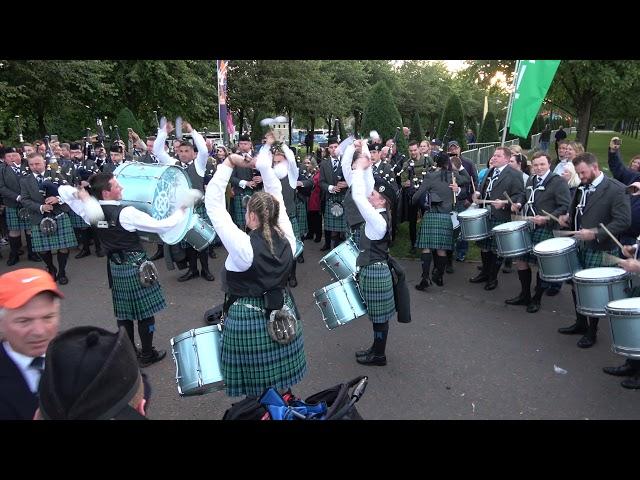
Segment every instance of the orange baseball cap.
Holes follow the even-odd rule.
[[[45,291],[50,291],[59,297],[64,298],[52,276],[45,270],[34,268],[27,268],[11,271],[0,276],[0,308],[14,309],[23,306],[36,295]]]

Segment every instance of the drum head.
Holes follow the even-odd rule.
[[[458,218],[462,219],[466,218],[469,219],[478,218],[489,215],[489,211],[483,208],[470,208],[462,212],[458,213]]]
[[[627,313],[640,314],[640,297],[632,297],[618,300],[614,300],[608,303],[606,307],[606,311],[609,312],[611,311],[617,313]]]
[[[616,267],[599,267],[595,268],[585,269],[575,272],[574,277],[577,279],[589,281],[598,281],[607,280],[612,281],[618,278],[628,276],[628,273],[623,269]]]
[[[534,253],[559,253],[563,251],[568,250],[576,246],[576,240],[572,238],[564,237],[554,238],[550,239],[537,243],[534,247]]]
[[[504,223],[497,226],[492,229],[495,231],[514,231],[519,230],[526,227],[528,222],[524,221],[513,221],[505,223]]]

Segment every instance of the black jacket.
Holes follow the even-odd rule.
[[[13,362],[6,352],[3,345],[0,342],[0,420],[32,420],[38,405],[37,396],[31,392],[26,381],[19,369]]]

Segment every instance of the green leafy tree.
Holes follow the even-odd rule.
[[[420,142],[424,139],[424,132],[422,126],[420,117],[418,113],[419,112],[415,112],[411,126],[410,131],[410,139]]]
[[[446,141],[457,140],[460,144],[462,150],[466,150],[466,140],[464,126],[464,116],[461,103],[457,95],[452,94],[448,99],[440,121],[437,137],[445,141],[444,136],[448,128],[449,130],[449,134]],[[454,124],[449,128],[449,122],[454,121]]]
[[[494,113],[492,111],[488,111],[481,128],[478,138],[478,143],[496,142],[500,141],[498,131],[496,125],[496,121]]]
[[[369,96],[363,115],[362,124],[362,128],[364,132],[368,132],[372,130],[376,130],[384,140],[393,138],[396,133],[396,128],[402,125],[400,114],[395,105],[389,88],[384,81],[379,81],[373,88]],[[407,143],[401,131],[396,137],[397,139],[398,150],[403,153],[407,154]]]
[[[115,121],[115,125],[117,125],[120,133],[121,138],[126,144],[128,137],[128,128],[132,128],[134,131],[140,135],[143,135],[144,128],[138,121],[135,117],[132,111],[125,107],[119,111]]]

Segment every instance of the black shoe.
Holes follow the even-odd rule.
[[[469,281],[471,283],[480,283],[485,282],[489,279],[488,275],[482,272],[479,273],[479,274],[474,277],[470,278]]]
[[[549,287],[545,292],[547,296],[553,296],[557,295],[560,291],[560,288]]]
[[[196,278],[200,275],[199,274],[198,270],[193,271],[189,269],[186,273],[178,278],[178,282],[182,282],[187,281],[191,279]]]
[[[331,249],[330,245],[325,245],[319,250],[322,251],[327,251]]]
[[[603,367],[603,372],[610,375],[617,376],[631,376],[636,374],[637,370],[633,367],[626,363],[621,366],[617,367]]]
[[[370,349],[365,350],[361,350],[356,352],[355,354],[356,358],[357,358],[365,357],[373,353],[373,347],[368,348]]]
[[[19,256],[11,253],[6,263],[7,266],[12,266],[19,262]]]
[[[48,273],[55,279],[53,280],[57,280],[57,278],[58,270],[56,268],[52,268],[54,269],[52,270],[48,268],[47,269]]]
[[[378,356],[373,353],[370,353],[365,356],[357,357],[356,361],[361,364],[365,365],[384,366],[386,365],[386,355]]]
[[[418,290],[423,291],[428,287],[432,284],[431,283],[428,279],[422,278],[421,282],[417,285],[415,285],[415,288]]]
[[[61,274],[57,276],[57,280],[60,285],[65,285],[69,283],[69,281],[65,274],[63,273],[61,273]]]
[[[305,262],[303,254],[300,254],[297,259],[297,263],[303,263]]]
[[[288,281],[289,286],[293,288],[297,286],[298,284],[297,280],[295,275],[293,276],[291,276]]]
[[[443,275],[441,274],[436,270],[434,270],[432,274],[432,281],[438,286],[443,286]]]
[[[505,303],[509,305],[527,305],[532,301],[521,293],[519,295],[513,298],[505,300]]]
[[[629,389],[640,389],[640,377],[636,376],[634,376],[634,377],[626,379],[621,382],[622,387]]]
[[[577,342],[577,346],[581,348],[589,348],[593,346],[596,342],[596,337],[588,334],[586,334]]]
[[[86,249],[83,249],[73,258],[78,259],[83,258],[91,255],[91,254],[90,250]]]
[[[558,332],[562,334],[583,334],[587,332],[587,327],[579,327],[575,322],[574,324],[568,327],[563,327],[558,329]]]
[[[539,311],[541,307],[541,306],[540,302],[532,301],[527,307],[526,311],[529,313],[535,313]]]
[[[166,350],[161,350],[159,351],[152,347],[152,355],[147,355],[141,354],[138,360],[140,368],[144,368],[149,366],[165,358],[166,354]]]
[[[214,275],[210,272],[208,271],[202,270],[200,274],[202,277],[203,278],[208,281],[214,281],[215,279]]]
[[[104,257],[105,255],[102,251],[101,249],[97,249],[95,253],[97,257]]]
[[[488,291],[493,290],[496,288],[497,288],[498,282],[497,280],[490,280],[485,284],[484,289]]]
[[[40,256],[37,253],[33,252],[28,255],[28,259],[31,261],[36,262],[41,262],[42,260]]]

